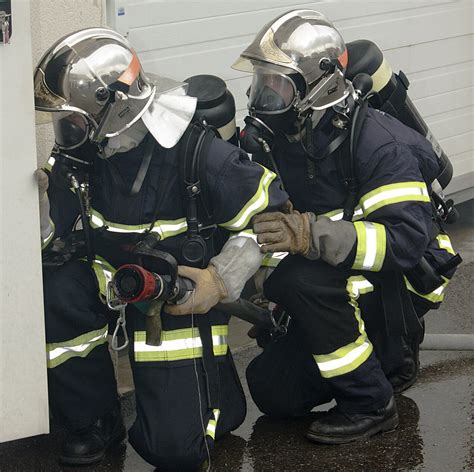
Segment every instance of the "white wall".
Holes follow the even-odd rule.
[[[198,73],[210,73],[224,78],[236,98],[239,119],[245,116],[245,93],[250,79],[243,73],[232,70],[230,66],[262,26],[274,17],[293,8],[311,8],[321,11],[334,21],[347,41],[363,38],[373,40],[383,51],[395,71],[402,69],[412,82],[409,94],[453,163],[456,177],[450,188],[451,192],[467,186],[474,187],[473,84],[473,4],[470,0],[408,1],[330,1],[300,2],[293,0],[254,1],[242,0],[198,1],[107,0],[108,24],[127,36],[139,54],[146,70],[181,80]]]
[[[48,432],[49,425],[46,374],[46,362],[41,269],[37,186],[33,174],[36,164],[35,131],[30,31],[30,2],[26,0],[12,0],[13,32],[10,45],[0,44],[0,296],[0,442]]]

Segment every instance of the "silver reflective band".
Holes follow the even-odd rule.
[[[312,354],[324,379],[343,375],[355,370],[366,361],[373,351],[373,347],[369,340],[365,331],[365,326],[361,316],[360,309],[358,305],[357,300],[361,294],[372,292],[374,288],[372,284],[364,276],[350,276],[347,281],[346,290],[349,297],[348,303],[353,307],[360,335],[356,340],[346,345],[340,347],[331,353],[323,354]]]
[[[439,244],[440,248],[445,250],[449,253],[455,256],[455,252],[452,246],[451,241],[448,235],[444,234],[439,234],[436,238]]]
[[[160,346],[153,346],[149,345],[144,341],[135,341],[135,352],[169,352],[187,349],[193,349],[202,348],[202,342],[200,337],[196,337],[192,338],[188,338],[164,341]],[[227,336],[212,336],[214,346],[227,344]]]
[[[95,259],[93,264],[97,264],[100,268],[101,271],[104,275],[106,282],[106,284],[112,280],[113,274],[112,267],[107,263],[103,262],[99,259]]]
[[[332,213],[334,212],[329,212],[325,214],[319,215],[317,216],[327,216],[330,220],[334,221],[338,221],[343,219],[344,214],[343,210],[334,210],[338,212],[334,214]],[[354,211],[353,217],[353,221],[354,219],[358,219],[363,216],[363,212],[361,208],[360,207],[356,207]]]
[[[108,331],[108,326],[101,328],[101,329],[84,334],[71,340],[60,343],[47,343],[47,360],[48,368],[54,368],[73,357],[85,357],[97,346],[106,342]]]
[[[428,190],[425,188],[418,188],[403,188],[388,190],[382,192],[369,198],[362,203],[364,210],[368,210],[373,206],[385,200],[389,200],[394,199],[398,197],[413,196],[424,196],[429,197]]]
[[[445,287],[446,286],[442,285],[440,286],[431,293],[433,293],[440,296],[441,295],[442,295],[445,289]]]
[[[266,208],[268,204],[269,194],[269,188],[272,181],[276,178],[276,174],[263,167],[264,172],[259,184],[258,188],[255,194],[236,216],[232,219],[219,225],[226,229],[236,231],[245,229],[251,218],[253,216]]]
[[[93,338],[87,343],[81,344],[76,346],[62,347],[64,348],[59,347],[48,352],[48,359],[51,361],[55,359],[61,355],[67,352],[82,352],[86,350],[90,345],[96,341],[106,338],[107,332],[104,333]]]
[[[377,253],[377,236],[375,226],[371,223],[367,222],[365,223],[366,235],[366,252],[365,257],[363,263],[363,269],[369,269],[374,266],[375,260]]]
[[[400,182],[379,187],[361,197],[359,204],[362,208],[366,217],[373,212],[383,207],[394,204],[408,202],[420,202],[429,203],[430,201],[429,193],[425,182],[412,181],[412,182]]]
[[[409,291],[413,292],[418,296],[427,300],[434,304],[442,302],[444,298],[444,292],[450,280],[444,277],[443,276],[444,283],[433,291],[427,294],[422,294],[416,291],[405,276],[405,283]]]
[[[451,243],[449,241],[443,240],[439,240],[439,244],[441,248],[445,249],[449,249],[451,250],[453,249]]]
[[[112,232],[125,234],[138,233],[144,233],[149,230],[151,223],[136,225],[126,225],[118,223],[114,223],[106,220],[100,213],[93,209],[90,218],[92,228],[100,228],[105,227],[107,231]],[[187,223],[185,218],[180,218],[176,220],[160,220],[156,221],[154,226],[151,231],[160,235],[160,239],[165,239],[182,233],[187,230]]]
[[[359,295],[373,291],[374,287],[366,278],[360,275],[360,279],[355,278],[357,277],[352,277],[348,285],[348,289],[350,296],[356,299],[360,296]]]
[[[214,418],[210,417],[206,431],[206,435],[210,436],[213,439],[215,439],[215,435],[217,424],[220,415],[220,411],[219,409],[215,409],[214,408],[213,413]]]
[[[386,229],[382,224],[365,221],[357,221],[353,223],[357,234],[357,247],[355,259],[352,268],[358,270],[366,270],[377,271],[381,270],[385,259],[386,249]]]
[[[145,343],[146,335],[145,331],[136,331],[134,334],[134,356],[136,362],[156,362],[184,360],[198,358],[202,356],[202,342],[197,328],[185,328],[162,332],[162,342],[160,346],[151,346]],[[228,349],[227,341],[228,327],[227,325],[212,326],[212,338],[214,355],[218,356],[226,354]]]
[[[332,371],[348,365],[355,361],[360,356],[368,349],[370,348],[371,344],[368,342],[364,342],[364,343],[351,351],[342,358],[323,362],[317,362],[318,368],[322,372]]]

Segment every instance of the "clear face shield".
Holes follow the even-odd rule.
[[[249,97],[248,106],[249,111],[256,114],[274,115],[283,113],[292,108],[298,97],[297,89],[295,84],[291,78],[281,73],[271,71],[266,68],[256,66],[254,70],[253,79],[248,94]]]

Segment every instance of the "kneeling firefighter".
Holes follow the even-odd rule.
[[[263,413],[279,416],[306,415],[314,406],[336,399],[337,405],[312,424],[307,434],[309,439],[323,443],[346,443],[396,428],[399,422],[393,393],[402,391],[415,381],[418,367],[417,351],[423,332],[420,318],[430,309],[438,307],[449,279],[460,262],[439,222],[438,206],[431,203],[431,184],[438,176],[443,165],[430,142],[417,132],[386,113],[368,107],[365,99],[375,82],[369,75],[357,75],[351,84],[345,75],[350,56],[341,35],[324,15],[312,10],[295,10],[278,17],[264,27],[234,65],[236,69],[254,72],[249,94],[247,126],[242,133],[242,147],[255,154],[261,145],[280,175],[294,207],[290,213],[276,212],[255,216],[253,228],[264,253],[288,252],[264,284],[265,296],[291,317],[287,335],[266,345],[263,353],[248,366],[247,377],[252,397]],[[384,87],[390,78],[382,77],[388,69],[385,63],[377,79]]]
[[[208,99],[196,107],[197,98],[186,95],[186,85],[161,77],[150,78],[142,69],[136,53],[122,36],[106,28],[90,28],[68,35],[49,48],[37,66],[34,77],[36,110],[52,112],[56,143],[49,169],[37,171],[40,182],[42,234],[46,253],[44,279],[49,391],[52,415],[71,432],[63,445],[60,460],[67,464],[90,464],[102,459],[105,449],[124,438],[125,432],[119,406],[115,376],[107,344],[110,308],[120,311],[112,346],[119,348],[115,334],[121,326],[130,338],[130,356],[136,393],[137,417],[129,432],[129,442],[144,459],[163,471],[199,470],[209,460],[215,439],[239,426],[246,415],[245,400],[227,343],[229,315],[214,307],[217,303],[236,300],[245,282],[259,266],[262,256],[255,241],[241,233],[258,212],[278,210],[288,199],[275,173],[249,160],[247,154],[224,139],[231,139],[236,106],[223,81],[214,77]],[[146,307],[127,306],[127,331],[125,331],[125,304],[119,304],[108,283],[119,265],[143,263],[142,254],[160,253],[164,262],[177,261],[179,274],[192,282],[192,294],[178,304],[162,304],[159,342],[148,343]],[[189,79],[189,88],[199,91],[206,78]],[[211,118],[223,139],[204,121]],[[82,230],[76,230],[78,216],[82,215]],[[134,280],[123,278],[125,291]],[[225,115],[213,116],[219,104]]]

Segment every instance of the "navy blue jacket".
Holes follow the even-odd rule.
[[[111,172],[112,165],[120,175],[126,187],[131,189],[143,157],[146,143],[144,139],[139,146],[125,153],[116,154],[106,161],[96,156],[88,157],[94,161],[94,170],[90,176],[90,187],[91,225],[94,230],[94,240],[96,252],[103,264],[109,263],[115,268],[124,263],[132,262],[128,253],[121,248],[142,239],[154,220],[152,231],[161,237],[158,248],[171,254],[182,264],[181,244],[186,235],[186,207],[183,197],[183,184],[179,175],[178,145],[171,149],[165,149],[156,142],[148,171],[141,190],[138,194],[131,196],[121,192]],[[277,211],[288,199],[288,195],[282,189],[277,175],[249,159],[246,152],[216,137],[210,146],[205,168],[209,197],[215,222],[221,234],[221,245],[211,246],[208,258],[217,254],[228,236],[246,229],[254,215],[263,211]],[[79,214],[76,197],[72,191],[59,189],[51,184],[48,192],[51,204],[51,215],[55,228],[54,238],[64,236],[70,231]]]
[[[446,261],[454,252],[447,236],[433,231],[433,217],[429,184],[437,177],[438,163],[431,144],[421,135],[389,115],[370,108],[364,122],[354,158],[357,187],[357,205],[353,220],[358,239],[350,255],[340,266],[361,270],[377,271],[384,270],[398,270],[405,271],[416,265],[423,255],[438,266]],[[300,143],[291,143],[281,137],[275,144],[273,149],[283,182],[292,202],[298,211],[312,211],[317,215],[325,215],[335,221],[341,220],[344,203],[347,197],[347,190],[341,181],[334,154],[316,161],[309,160]],[[333,111],[328,111],[314,132],[315,157],[321,156],[329,141],[329,136],[333,129],[331,121]]]

